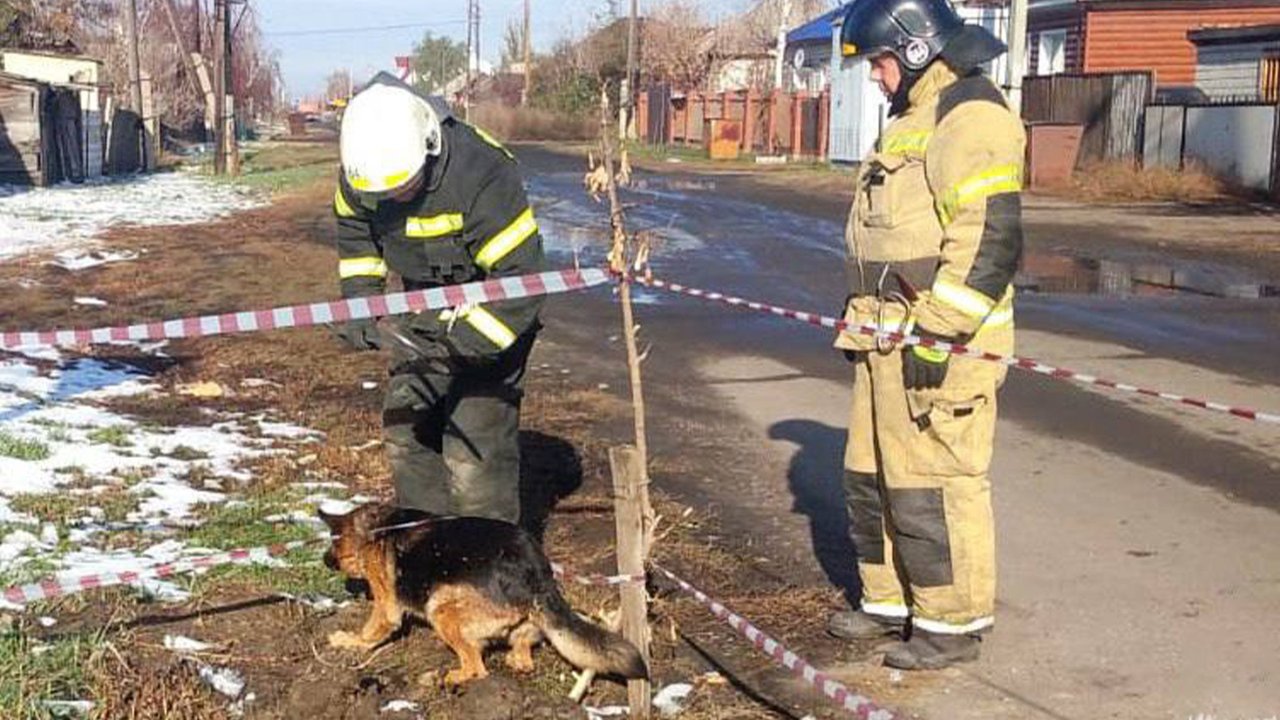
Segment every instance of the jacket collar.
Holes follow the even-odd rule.
[[[958,75],[946,62],[939,60],[931,64],[911,89],[909,95],[909,108],[913,109],[925,106],[936,102],[941,92],[947,87],[957,81]]]

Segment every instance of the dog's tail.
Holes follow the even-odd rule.
[[[538,597],[533,619],[557,651],[572,664],[580,668],[592,670],[600,674],[618,676],[629,679],[648,678],[648,668],[638,649],[622,637],[580,617],[568,604],[554,584]]]

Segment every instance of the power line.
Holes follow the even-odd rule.
[[[345,28],[268,32],[262,33],[266,36],[273,37],[287,37],[321,35],[328,35],[349,34],[409,29],[424,29],[448,25],[466,25],[469,21],[463,18],[456,20],[445,20],[428,23],[423,23]]]

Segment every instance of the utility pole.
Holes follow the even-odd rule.
[[[144,105],[137,21],[137,0],[128,0],[125,10],[124,22],[127,39],[126,58],[128,67],[131,110],[139,117],[139,134],[141,142],[140,167],[144,169],[153,169],[155,164],[155,144],[150,129],[148,107]]]
[[[467,62],[466,83],[463,96],[464,112],[464,118],[470,119],[470,110],[472,98],[472,93],[475,76],[479,69],[479,37],[480,13],[479,0],[469,0],[468,4],[467,55]]]
[[[523,41],[523,53],[524,81],[521,98],[521,106],[527,106],[529,99],[532,72],[531,55],[531,0],[524,0],[524,16],[522,37]]]
[[[1009,33],[1008,77],[1006,87],[1011,107],[1020,114],[1022,106],[1022,82],[1027,72],[1027,26],[1028,0],[1012,0]]]
[[[248,0],[223,0],[223,31],[224,45],[219,49],[224,57],[224,90],[226,97],[224,104],[224,111],[226,115],[224,135],[226,139],[225,151],[227,155],[226,165],[228,174],[238,176],[240,172],[240,162],[236,132],[236,101],[235,97],[233,51],[234,32],[232,28],[230,5],[237,3],[242,4]]]
[[[780,91],[784,89],[784,69],[785,65],[784,58],[785,54],[787,30],[792,9],[792,0],[783,0],[781,16],[779,20],[775,62],[775,89]]]
[[[226,83],[228,58],[226,54],[227,0],[214,0],[214,117],[215,175],[225,175],[228,171],[227,159],[226,110],[227,83]]]
[[[126,56],[129,78],[130,99],[133,111],[140,114],[142,110],[142,96],[140,78],[140,65],[139,42],[137,30],[137,0],[128,0],[125,10],[124,24],[127,45]]]
[[[628,30],[627,57],[627,66],[626,77],[622,83],[620,103],[622,110],[620,114],[620,136],[625,139],[630,139],[634,137],[634,125],[637,72],[637,51],[638,0],[631,0]]]

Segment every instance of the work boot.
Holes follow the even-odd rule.
[[[945,668],[957,663],[974,661],[978,659],[980,652],[980,637],[973,635],[953,635],[932,633],[915,628],[909,641],[899,644],[887,652],[884,658],[884,665],[903,670],[935,670]]]
[[[901,633],[904,621],[869,614],[859,610],[843,610],[833,613],[828,619],[826,629],[829,635],[846,640],[864,640],[880,638]]]

